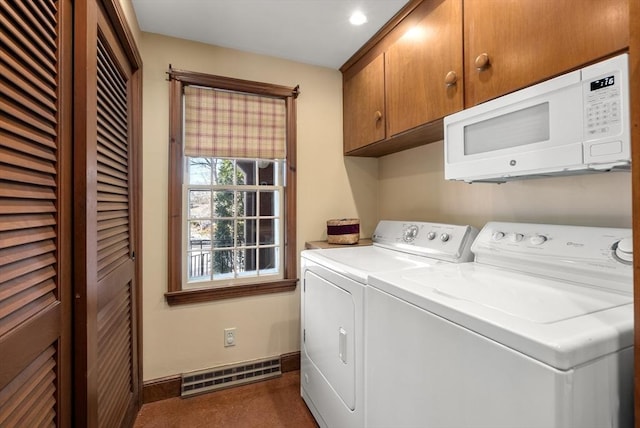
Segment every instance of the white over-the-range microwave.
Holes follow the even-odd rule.
[[[445,179],[472,182],[503,182],[516,179],[630,169],[630,133],[628,55],[623,54],[447,116],[444,120],[445,165]]]

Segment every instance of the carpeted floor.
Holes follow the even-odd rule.
[[[317,424],[300,396],[300,371],[286,372],[279,378],[187,398],[173,398],[146,404],[142,408],[137,417],[134,428],[196,428],[200,427],[249,428],[257,427],[264,428],[307,428],[317,428]]]

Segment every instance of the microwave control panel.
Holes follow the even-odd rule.
[[[586,67],[581,70],[581,75],[584,109],[583,135],[588,153],[596,158],[600,156],[608,156],[625,155],[628,150],[626,149],[629,136],[629,126],[628,61],[628,54],[622,54],[607,60]],[[593,141],[596,146],[590,146],[589,141]]]
[[[589,139],[611,135],[618,135],[621,131],[621,111],[622,107],[621,92],[621,80],[619,72],[612,72],[612,73],[602,77],[583,82],[583,86],[585,94],[585,136]]]

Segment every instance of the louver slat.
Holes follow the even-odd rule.
[[[106,184],[111,185],[115,187],[118,187],[122,189],[127,189],[127,182],[111,176],[103,174],[99,174],[98,177],[98,182]],[[128,190],[126,192],[128,195]]]
[[[62,99],[58,70],[63,60],[59,58],[60,0],[36,0],[32,1],[0,1],[0,126],[0,347],[4,350],[0,364],[10,369],[2,373],[4,381],[0,385],[0,426],[53,426],[58,423],[59,355],[56,350],[60,336],[59,317],[51,317],[60,297],[59,250],[63,238],[57,235],[60,212],[58,183],[61,161],[59,136],[69,122],[60,123]],[[34,338],[31,326],[46,323],[52,333]]]
[[[40,214],[45,213],[51,213],[56,211],[54,204],[50,201],[31,201],[30,205],[25,205],[22,201],[0,198],[0,211],[4,214],[25,214],[36,213]],[[6,224],[8,222],[0,216],[0,231],[7,230]],[[55,224],[55,220],[50,216],[43,216],[47,219],[53,220],[51,224]]]
[[[4,239],[0,243],[0,249],[6,248],[18,245],[41,241],[47,239],[55,238],[55,231],[51,228],[43,227],[41,228],[36,228],[32,230],[21,230],[13,232],[8,232],[4,234]]]
[[[0,131],[0,136],[2,136],[3,146],[2,159],[6,156],[17,156],[20,160],[20,164],[31,170],[42,171],[43,167],[51,168],[51,162],[56,161],[56,157],[54,151],[46,146],[46,139],[39,138],[36,134],[27,135],[27,138],[21,137],[15,137],[10,134]],[[55,170],[48,169],[46,172],[55,173]],[[31,161],[31,164],[24,164],[25,161]]]
[[[116,165],[116,169],[122,171],[124,168],[126,171],[127,161],[126,154],[124,157],[119,147],[113,143],[103,138],[98,139],[100,143],[98,146],[98,152],[103,158],[106,163],[107,157],[111,161],[116,161],[119,165]]]
[[[97,159],[98,157],[99,171],[101,173],[106,174],[126,180],[128,179],[128,171],[126,167],[120,163],[102,154],[99,149]]]
[[[99,135],[98,138],[99,144],[98,149],[103,152],[106,152],[107,150],[117,156],[119,160],[124,160],[123,164],[127,163],[126,158],[127,160],[128,155],[126,151],[126,145],[124,148],[115,144],[107,139]]]

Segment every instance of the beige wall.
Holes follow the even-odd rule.
[[[493,184],[449,182],[444,180],[444,166],[443,141],[380,158],[379,170],[379,218],[384,219],[402,219],[467,224],[480,228],[489,220],[618,227],[631,227],[631,186],[630,173],[622,172],[516,181],[499,185]]]
[[[148,380],[229,363],[265,357],[299,350],[299,292],[286,293],[174,307],[169,307],[163,298],[167,288],[167,190],[168,158],[168,85],[166,72],[170,64],[175,68],[289,86],[300,85],[301,94],[298,98],[298,154],[297,159],[298,183],[298,230],[297,249],[302,250],[305,241],[326,238],[326,220],[331,218],[361,217],[363,235],[370,236],[376,223],[377,183],[378,160],[374,159],[344,159],[342,155],[342,110],[341,75],[339,71],[281,60],[143,32],[138,40],[143,62],[143,279],[143,377]],[[237,346],[223,348],[223,329],[227,327],[237,327]]]

